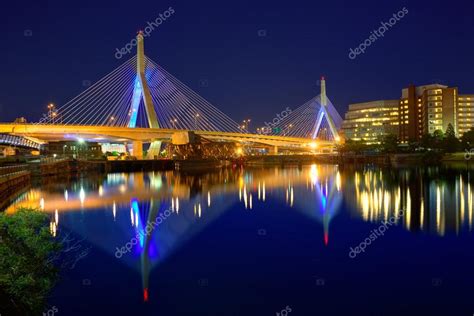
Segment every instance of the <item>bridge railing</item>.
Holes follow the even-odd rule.
[[[14,165],[10,166],[0,167],[0,177],[4,177],[9,176],[16,173],[27,171],[29,171],[29,169],[28,165],[24,164],[20,165]]]

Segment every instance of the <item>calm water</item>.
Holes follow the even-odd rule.
[[[314,165],[301,168],[231,169],[200,175],[187,175],[174,172],[122,173],[64,181],[53,180],[33,188],[20,196],[6,212],[13,212],[17,205],[37,206],[50,214],[52,234],[58,239],[68,235],[70,249],[60,282],[54,290],[49,301],[50,306],[56,306],[59,315],[278,315],[420,315],[474,315],[474,264],[473,221],[474,171],[437,168],[392,170],[369,167],[357,169],[326,165]]]

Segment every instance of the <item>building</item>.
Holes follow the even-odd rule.
[[[399,104],[399,138],[402,143],[419,140],[426,134],[433,134],[437,129],[445,133],[450,123],[453,127],[457,136],[460,137],[464,133],[474,127],[474,95],[458,95],[458,87],[450,87],[438,84],[432,84],[430,85],[418,86],[411,85],[407,88],[403,89]]]
[[[348,112],[345,115],[345,120],[343,121],[342,128],[345,138],[363,142],[367,144],[376,144],[380,143],[384,136],[391,134],[398,135],[399,131],[398,127],[399,123],[399,100],[378,100],[380,101],[375,101],[360,103],[350,104]]]
[[[446,86],[438,84],[417,86],[412,85],[402,90],[402,94],[399,105],[399,138],[402,143],[406,143],[412,141],[420,140],[424,134],[431,133],[437,130],[445,131],[450,123],[456,131],[457,88],[450,88]]]
[[[400,143],[407,143],[411,141],[419,141],[424,135],[433,133],[437,130],[445,132],[451,123],[458,138],[474,127],[474,94],[458,95],[458,88],[439,84],[431,84],[420,86],[411,85],[403,89],[399,100],[384,100],[353,104],[349,105],[342,127],[346,139],[350,139],[362,141],[367,144],[379,143],[383,135],[392,134],[398,135]]]
[[[474,125],[474,94],[469,95],[459,95],[458,97],[457,119],[457,128],[458,136],[462,136],[466,132],[470,130]]]

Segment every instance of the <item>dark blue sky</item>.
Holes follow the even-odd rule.
[[[110,1],[92,0],[70,1],[3,1],[0,5],[0,31],[2,42],[0,53],[0,121],[9,121],[24,115],[30,120],[37,120],[49,101],[61,105],[84,90],[83,81],[94,82],[121,64],[126,58],[118,60],[114,57],[115,49],[123,47],[134,35],[171,6],[176,12],[146,38],[145,46],[147,55],[234,119],[239,120],[249,117],[256,121],[270,120],[288,106],[293,109],[319,93],[318,80],[323,73],[327,78],[328,94],[342,115],[349,103],[400,97],[400,89],[411,83],[420,84],[438,82],[459,88],[461,93],[474,93],[474,2],[465,0],[439,1],[345,1],[341,0],[315,1],[140,1]],[[379,27],[381,21],[387,21],[405,6],[409,13],[354,60],[348,59],[349,49],[357,46]]]

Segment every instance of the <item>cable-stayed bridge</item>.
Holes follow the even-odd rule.
[[[31,140],[37,139],[38,143],[63,140],[80,140],[99,142],[123,142],[133,144],[133,153],[137,156],[141,156],[143,143],[150,143],[148,154],[152,157],[159,154],[162,142],[171,142],[173,137],[190,131],[207,140],[214,142],[228,142],[243,143],[249,146],[268,146],[273,148],[273,152],[278,152],[278,148],[308,149],[313,151],[317,148],[331,149],[339,140],[338,130],[342,120],[332,104],[327,97],[324,77],[321,81],[321,94],[299,107],[275,126],[270,133],[250,133],[239,124],[200,96],[144,54],[144,39],[141,31],[137,36],[137,54],[64,105],[54,108],[37,123],[33,124],[18,123],[8,124],[0,124],[0,133],[27,137]]]

